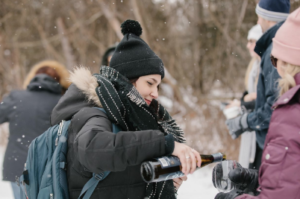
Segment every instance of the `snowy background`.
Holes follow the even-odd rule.
[[[212,174],[212,168],[214,167],[208,167],[208,166],[198,170],[194,173],[193,174],[188,176],[188,180],[185,182],[183,184],[179,190],[178,199],[213,199],[216,194],[217,194],[217,190],[213,187],[211,180]],[[13,194],[11,188],[10,183],[3,181],[2,180],[2,165],[5,149],[2,145],[0,148],[0,180],[1,178],[0,185],[0,198],[3,199],[13,199]]]

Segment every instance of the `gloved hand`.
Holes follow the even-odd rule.
[[[235,185],[235,190],[238,190],[244,193],[250,194],[253,195],[258,195],[259,193],[260,192],[256,191],[259,185],[258,182],[258,170],[244,168],[238,163],[236,168],[233,170],[229,172],[228,177]],[[223,176],[223,171],[221,163],[218,163],[213,169],[212,181],[214,186],[217,188],[219,183],[222,181],[220,180]]]
[[[212,176],[212,181],[215,188],[222,187],[221,185],[221,181],[223,180],[221,180],[223,177],[223,172],[222,163],[218,163],[213,169]],[[243,168],[238,162],[237,163],[237,168]],[[226,160],[229,161],[231,160]]]
[[[239,196],[240,195],[244,194],[242,191],[234,189],[235,190],[230,191],[232,192],[225,193],[221,192],[216,195],[215,198],[216,199],[233,199]]]
[[[258,170],[252,169],[248,169],[241,167],[239,167],[229,172],[228,176],[231,181],[236,184],[236,189],[242,190],[243,192],[256,195],[259,193],[256,191],[259,185],[258,180]]]
[[[249,125],[248,127],[247,119],[248,113],[243,113],[243,114],[239,116],[232,119],[226,120],[226,124],[229,130],[230,136],[231,134],[232,139],[236,139],[237,138],[243,133],[246,131],[250,130]]]

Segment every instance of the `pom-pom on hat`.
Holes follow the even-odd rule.
[[[144,41],[139,37],[142,33],[142,29],[140,25],[137,21],[131,20],[127,20],[121,24],[121,32],[123,33],[124,37],[118,45],[112,58],[109,66],[119,71],[123,75],[129,79],[133,79],[142,76],[154,74],[159,74],[163,80],[164,74],[164,66],[162,61],[150,48],[145,41]]]
[[[290,8],[290,0],[260,0],[256,7],[256,14],[267,20],[272,21],[279,22],[285,20],[288,16]]]
[[[299,35],[300,31],[300,7],[290,14],[290,15],[280,28],[278,30],[276,33],[275,37],[273,39],[273,47],[272,52],[271,54],[275,57],[281,60],[294,65],[300,66],[300,39]]]

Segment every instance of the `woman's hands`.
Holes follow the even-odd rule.
[[[249,102],[255,100],[256,100],[257,96],[257,94],[255,91],[254,93],[250,93],[244,96],[244,100],[245,102]]]
[[[241,104],[240,100],[235,99],[229,103],[225,108],[226,109],[233,107],[236,107],[234,106],[239,107],[241,106]]]
[[[186,145],[175,141],[175,146],[172,155],[177,156],[180,160],[182,168],[181,172],[182,171],[185,175],[187,175],[194,172],[196,168],[196,166],[200,167],[201,165],[201,158],[199,153],[195,150]]]
[[[183,176],[178,178],[173,179],[173,180],[174,185],[176,189],[177,191],[183,182],[184,180],[185,182],[187,180],[187,176]]]

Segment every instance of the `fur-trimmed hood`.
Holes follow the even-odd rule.
[[[69,73],[65,66],[55,61],[50,60],[46,60],[38,63],[32,67],[30,71],[27,75],[25,79],[23,84],[23,88],[26,89],[30,82],[34,77],[39,69],[46,66],[53,68],[54,68],[60,77],[60,84],[65,90],[69,87],[71,83],[69,80]]]
[[[67,91],[60,100],[53,110],[51,116],[51,124],[53,125],[58,123],[62,120],[68,120],[81,109],[85,107],[102,107],[101,103],[95,91],[98,85],[96,78],[92,74],[90,70],[84,67],[77,67],[70,73],[70,77],[69,79],[72,84]]]
[[[73,72],[70,72],[70,82],[74,84],[86,97],[88,101],[93,103],[100,107],[102,107],[101,103],[97,95],[96,91],[95,91],[98,86],[97,79],[94,77],[89,69],[84,67],[76,67]]]

